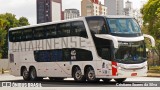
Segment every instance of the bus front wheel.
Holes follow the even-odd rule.
[[[88,82],[98,82],[99,80],[100,79],[96,78],[95,72],[93,68],[92,67],[88,67],[86,71],[86,78]]]
[[[125,81],[127,79],[125,78],[118,78],[113,80],[117,81],[115,82],[121,83]]]
[[[24,80],[27,81],[30,79],[29,73],[25,67],[22,71],[22,75]]]
[[[86,80],[84,76],[85,75],[82,75],[81,69],[79,67],[75,67],[73,71],[73,77],[75,81],[80,82],[84,82]]]

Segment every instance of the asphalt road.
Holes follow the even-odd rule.
[[[23,89],[25,83],[26,84],[36,84],[38,87],[33,87],[33,89],[40,88],[37,90],[44,88],[47,90],[47,88],[53,88],[50,90],[68,90],[64,88],[78,88],[73,90],[83,90],[79,88],[94,88],[91,90],[97,90],[101,89],[101,90],[105,89],[104,90],[111,88],[134,88],[141,87],[146,88],[146,90],[149,88],[150,88],[149,90],[152,88],[155,90],[156,90],[155,88],[158,88],[157,90],[159,90],[160,90],[160,78],[158,77],[141,77],[129,78],[123,83],[116,83],[113,79],[112,81],[108,83],[104,83],[102,80],[99,82],[95,83],[91,83],[87,82],[81,83],[75,82],[72,78],[68,78],[62,81],[51,81],[47,78],[46,78],[42,81],[34,81],[34,82],[29,81],[25,81],[21,78],[23,77],[16,77],[8,74],[4,74],[2,75],[1,73],[0,78],[0,90],[5,90],[1,88],[5,88],[6,87],[2,87],[2,81],[3,83],[6,82],[11,82],[13,84],[14,82],[14,85],[13,85],[16,89],[17,90],[17,88],[22,87]],[[39,85],[43,87],[40,87],[39,88],[38,84],[41,84]],[[35,85],[30,85],[33,86]],[[60,88],[62,89],[57,89]],[[68,89],[71,90],[73,89]],[[113,90],[115,89],[110,89]],[[17,86],[16,88],[16,84]],[[96,89],[97,88],[99,89]]]

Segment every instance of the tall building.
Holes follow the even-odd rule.
[[[80,16],[79,14],[79,10],[75,9],[65,9],[64,12],[64,19],[69,19],[76,18]]]
[[[61,20],[63,18],[62,13],[62,0],[37,0],[37,23],[41,23],[50,22],[58,20]]]
[[[125,2],[124,14],[128,16],[134,16],[134,12],[132,2],[131,2],[128,0],[129,1]]]
[[[94,15],[92,16],[97,15],[107,15],[107,7],[105,7],[105,6],[101,4],[102,3],[98,1],[100,0],[82,0],[81,3],[81,16],[90,16]]]
[[[104,0],[104,3],[107,8],[108,12],[107,10],[108,15],[124,15],[123,8],[124,3],[123,5],[124,0]]]

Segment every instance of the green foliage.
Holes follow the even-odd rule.
[[[8,34],[9,33],[7,33],[10,28],[22,26],[29,25],[28,19],[24,17],[22,17],[18,19],[17,20],[16,15],[10,13],[6,13],[4,14],[0,14],[0,59],[1,57],[4,58],[8,58],[8,36],[7,38]]]
[[[150,34],[155,38],[156,42],[156,46],[155,49],[157,50],[155,50],[159,57],[159,65],[160,63],[160,1],[158,0],[149,0],[143,7],[141,10],[142,16],[143,14],[143,19],[144,23],[143,24],[145,28],[145,31],[149,34]]]
[[[2,56],[2,51],[3,53],[2,48],[4,46],[5,42],[5,38],[7,33],[5,29],[4,28],[6,27],[7,23],[5,20],[0,19],[0,59]]]
[[[149,73],[160,73],[160,66],[149,66]]]
[[[19,20],[19,26],[22,26],[29,25],[28,19],[24,17],[20,17]]]
[[[148,28],[148,32],[156,38],[159,38],[160,36],[160,23],[159,25],[160,21],[160,1],[158,0],[149,0],[147,4],[146,3],[142,9],[141,10],[142,15],[143,14],[144,25],[145,27],[147,23]]]

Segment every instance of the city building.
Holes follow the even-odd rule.
[[[63,19],[62,10],[62,0],[37,0],[36,4],[37,2],[37,23],[41,23],[50,22]]]
[[[64,19],[69,19],[76,18],[80,16],[79,14],[79,10],[75,9],[65,9],[64,12]]]
[[[102,4],[100,4],[102,3],[98,1],[100,0],[82,0],[81,3],[81,16],[93,16],[97,15],[95,16],[100,15],[107,15],[107,7],[106,7]]]
[[[134,12],[132,2],[131,2],[128,0],[126,1],[128,2],[125,2],[124,14],[127,16],[134,16]]]
[[[124,7],[123,8],[124,3],[123,5],[124,0],[104,0],[104,4],[107,8],[107,11],[108,15],[124,15],[123,9]]]

